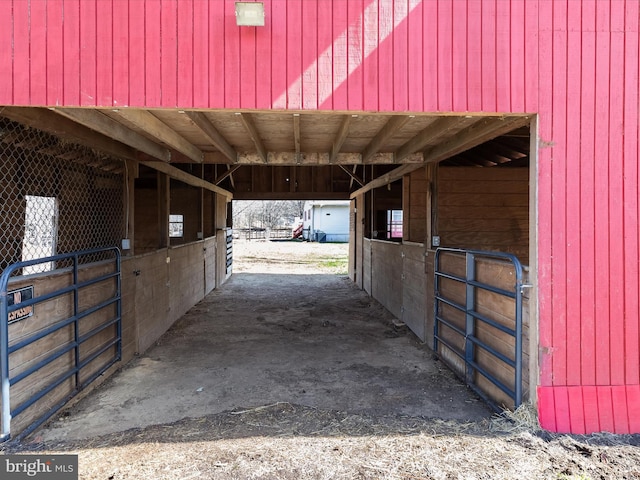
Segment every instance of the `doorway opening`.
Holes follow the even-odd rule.
[[[22,261],[26,261],[53,256],[56,252],[58,216],[58,203],[56,197],[26,195],[25,229],[22,252]],[[23,275],[52,271],[55,267],[55,262],[47,262],[22,268]]]

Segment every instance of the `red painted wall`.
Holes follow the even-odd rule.
[[[545,429],[580,433],[593,431],[640,432],[640,395],[638,142],[639,0],[265,0],[266,25],[259,28],[236,27],[233,0],[5,0],[0,3],[0,105],[114,106],[199,108],[449,112],[522,112],[539,114],[538,188],[540,352],[539,414]]]

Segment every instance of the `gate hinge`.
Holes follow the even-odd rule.
[[[520,293],[524,293],[524,289],[531,288],[535,287],[534,286],[533,284],[522,284],[520,287]]]

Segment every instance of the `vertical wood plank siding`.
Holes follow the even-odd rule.
[[[541,422],[547,429],[580,433],[599,430],[640,432],[640,396],[638,122],[638,30],[639,2],[635,0],[265,0],[266,26],[242,29],[235,25],[233,0],[47,0],[8,0],[0,2],[0,105],[134,107],[425,112],[509,112],[538,114],[537,202],[540,363],[539,409]]]

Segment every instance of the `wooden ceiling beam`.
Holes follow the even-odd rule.
[[[118,115],[145,132],[152,137],[183,154],[191,160],[197,163],[202,163],[203,159],[203,152],[197,147],[184,138],[173,129],[148,111],[135,109],[124,108],[116,110],[112,110]]]
[[[342,121],[335,138],[334,139],[329,157],[329,164],[334,163],[337,158],[344,143],[349,133],[350,124],[353,117],[352,115],[345,115]]]
[[[461,116],[444,116],[436,119],[416,135],[397,150],[395,155],[396,163],[400,163],[405,157],[411,154],[422,150],[426,147],[445,135],[457,129],[466,122],[470,120]]]
[[[350,199],[374,189],[386,185],[419,168],[425,164],[444,160],[476,146],[482,143],[502,135],[512,130],[526,125],[530,122],[530,118],[526,116],[515,116],[511,117],[485,117],[441,143],[424,152],[424,164],[405,164],[373,180],[351,194]],[[440,122],[439,131],[455,129],[453,122]],[[428,127],[421,134],[440,120],[445,120],[451,117],[445,117],[434,122]],[[404,145],[406,146],[419,136],[417,136]]]
[[[184,113],[200,130],[204,134],[214,147],[218,149],[223,154],[234,164],[237,160],[237,152],[220,133],[206,115],[201,112],[189,111]]]
[[[294,192],[267,192],[245,191],[239,191],[234,193],[234,199],[237,200],[349,200],[349,192],[319,192],[315,191],[307,192],[302,192],[298,191]]]
[[[267,163],[271,165],[293,166],[316,165],[330,165],[330,154],[319,152],[305,152],[298,154],[291,152],[267,152]],[[362,156],[358,153],[339,153],[332,164],[354,165],[358,165],[362,164]],[[261,156],[257,153],[239,153],[237,163],[242,164],[264,164]],[[376,153],[366,164],[394,164],[394,153]],[[423,163],[423,158],[422,153],[417,153],[406,156],[400,163]],[[221,163],[206,155],[204,160],[208,163]]]
[[[263,163],[268,163],[267,151],[261,139],[253,118],[251,114],[247,113],[237,113],[246,130],[249,134]]]
[[[196,176],[192,175],[169,164],[158,162],[141,161],[140,164],[144,165],[155,170],[165,174],[172,178],[192,186],[205,189],[222,195],[232,200],[234,194]]]
[[[393,137],[395,133],[403,127],[411,119],[415,117],[412,115],[403,115],[399,116],[392,116],[366,147],[362,154],[362,160],[364,164],[369,161],[373,155],[380,151],[381,148]]]
[[[92,109],[74,108],[53,108],[51,110],[63,116],[95,131],[147,154],[159,160],[167,162],[171,162],[171,154],[170,150],[131,129],[119,122],[97,110]]]
[[[424,152],[424,162],[438,162],[474,147],[525,125],[529,124],[530,118],[526,116],[509,116],[505,117],[486,117],[461,131],[451,138],[435,146]]]
[[[301,141],[300,118],[300,114],[296,112],[293,116],[293,122],[294,144],[296,154],[300,154],[301,150]]]
[[[378,177],[350,194],[350,198],[352,199],[370,190],[384,186],[402,178],[403,176],[412,172],[424,166],[424,164],[406,164]]]
[[[1,107],[0,115],[17,122],[49,133],[59,138],[91,148],[121,159],[137,160],[137,154],[135,149],[112,138],[108,137],[49,110],[45,108],[19,107]]]

